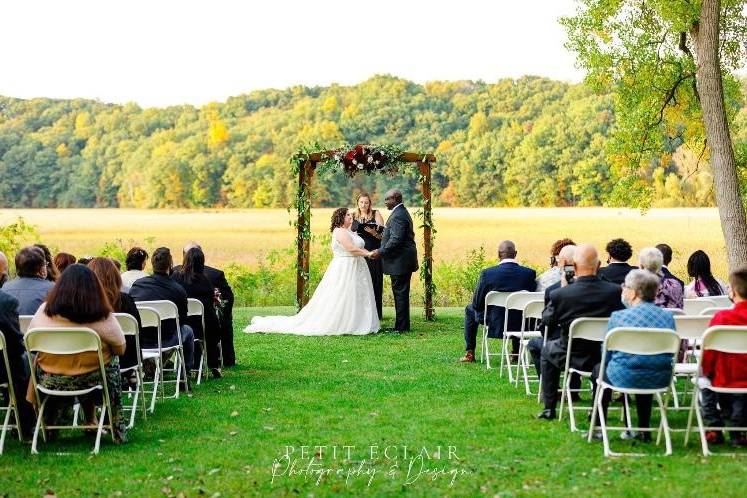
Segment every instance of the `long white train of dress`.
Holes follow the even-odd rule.
[[[298,314],[291,316],[259,316],[252,318],[251,324],[243,331],[247,333],[266,332],[313,336],[332,335],[363,335],[377,332],[380,327],[370,273],[363,257],[353,255],[344,249],[333,236],[331,246],[333,257],[322,279],[308,303]],[[360,248],[364,247],[364,240],[353,232],[349,232],[354,244]]]

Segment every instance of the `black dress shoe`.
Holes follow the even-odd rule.
[[[557,417],[556,413],[554,409],[545,409],[537,415],[537,419],[541,419],[552,420],[556,419]]]
[[[222,378],[222,374],[220,369],[218,368],[211,368],[211,372],[212,378],[218,379]]]

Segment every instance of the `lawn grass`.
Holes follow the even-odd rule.
[[[247,335],[238,333],[253,314],[290,313],[291,308],[237,309],[236,316],[238,366],[225,372],[225,377],[196,387],[194,397],[163,401],[145,423],[139,420],[128,444],[117,448],[106,440],[98,457],[88,455],[93,440],[75,435],[41,447],[42,455],[31,457],[28,447],[10,439],[0,460],[0,496],[41,496],[49,490],[58,496],[387,496],[466,496],[603,495],[734,496],[743,494],[746,459],[722,457],[702,458],[697,442],[683,450],[681,435],[675,435],[675,454],[671,457],[604,459],[600,443],[589,444],[578,435],[569,433],[566,422],[535,421],[539,404],[481,365],[461,364],[456,361],[463,351],[462,312],[458,309],[438,309],[438,322],[426,324],[415,311],[414,331],[406,335],[384,334],[361,337],[301,337],[277,335]],[[353,446],[352,461],[370,457],[371,447],[398,446],[400,460],[381,458],[367,468],[369,475],[325,476],[317,486],[317,476],[279,476],[272,480],[272,462],[284,454],[286,446],[295,446],[297,458],[303,446],[339,446],[337,460],[323,452],[322,467],[346,470],[357,466],[345,460],[344,446]],[[433,478],[424,474],[414,480],[420,460],[413,458],[424,446],[429,453],[426,468],[469,473],[457,475],[452,486],[450,475]],[[457,458],[448,459],[448,446],[454,446]],[[416,465],[407,484],[408,462]],[[397,462],[400,466],[394,476],[386,475]],[[409,460],[403,460],[402,446],[408,446]],[[682,414],[672,417],[676,425],[684,422]],[[442,446],[440,461],[433,458],[438,446]],[[391,323],[392,310],[386,310],[385,322]],[[619,449],[629,444],[616,441]]]

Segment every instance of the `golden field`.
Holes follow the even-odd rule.
[[[502,209],[438,208],[433,211],[437,232],[434,255],[436,261],[462,259],[467,251],[484,246],[489,257],[493,258],[498,241],[507,238],[516,242],[521,260],[537,268],[547,266],[549,246],[558,238],[569,236],[576,241],[594,243],[601,251],[609,238],[625,237],[636,249],[666,241],[674,248],[676,256],[671,268],[684,279],[686,259],[693,250],[703,249],[711,256],[715,274],[726,277],[726,265],[723,238],[716,209],[653,209],[642,215],[638,210],[602,208],[528,208]],[[219,210],[37,209],[0,210],[0,224],[12,223],[20,216],[36,227],[41,240],[55,250],[71,252],[77,256],[92,255],[107,242],[122,241],[123,245],[143,244],[149,249],[163,245],[179,249],[187,240],[196,240],[203,245],[210,263],[218,266],[231,262],[255,265],[269,249],[288,247],[294,241],[294,230],[289,224],[291,217],[287,211],[278,209]],[[314,209],[311,230],[320,234],[328,231],[331,209]]]

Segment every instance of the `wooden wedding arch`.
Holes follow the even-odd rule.
[[[307,304],[309,297],[308,281],[309,277],[310,253],[311,185],[312,180],[318,164],[331,158],[340,151],[328,150],[306,154],[298,163],[298,190],[296,206],[297,212],[297,302],[300,308]],[[433,154],[421,154],[410,152],[402,152],[395,162],[405,165],[414,164],[418,167],[419,177],[423,199],[422,214],[422,227],[424,231],[424,238],[423,257],[420,263],[420,277],[423,282],[424,294],[425,318],[429,321],[434,320],[434,306],[433,301],[435,290],[433,282],[433,260],[432,256],[433,242],[433,232],[431,190],[431,165],[437,160]]]

